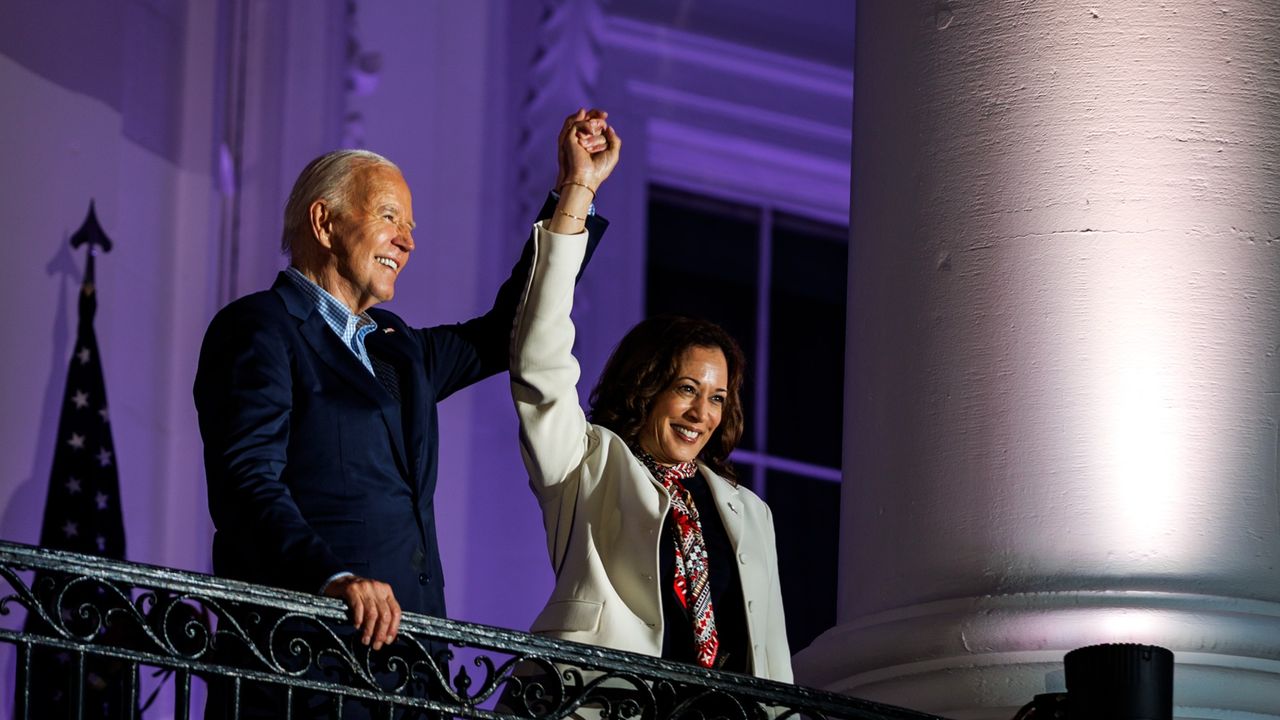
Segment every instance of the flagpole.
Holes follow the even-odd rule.
[[[125,538],[117,462],[111,430],[104,376],[94,325],[97,303],[95,260],[98,251],[109,252],[113,244],[99,224],[92,199],[86,220],[69,240],[73,250],[87,244],[85,269],[79,294],[77,330],[73,352],[68,364],[40,537],[41,547],[91,554],[119,560],[125,559]],[[97,658],[75,663],[69,655],[47,649],[33,652],[30,661],[31,684],[26,709],[30,717],[59,717],[110,718],[126,716],[131,700],[123,694],[122,664],[117,660]],[[31,587],[38,593],[58,595],[70,607],[94,607],[114,592],[106,586],[68,585],[70,578],[47,570],[38,575]],[[26,632],[49,633],[47,622],[72,623],[78,632],[125,632],[124,626],[81,627],[93,618],[73,614],[70,618],[59,617],[46,620],[30,614],[25,624]]]

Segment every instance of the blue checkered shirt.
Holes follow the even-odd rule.
[[[326,323],[371,374],[375,374],[365,346],[365,337],[377,328],[376,322],[366,312],[356,316],[340,301],[307,277],[294,267],[290,266],[284,273],[296,286],[314,302],[317,309]]]

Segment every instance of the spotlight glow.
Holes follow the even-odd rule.
[[[1186,423],[1181,409],[1173,396],[1172,378],[1159,356],[1148,351],[1129,354],[1116,376],[1116,384],[1110,394],[1109,450],[1108,477],[1113,536],[1116,546],[1132,555],[1148,555],[1167,547],[1169,531],[1177,521],[1184,479],[1183,442]],[[1158,347],[1160,343],[1150,342],[1142,345]]]

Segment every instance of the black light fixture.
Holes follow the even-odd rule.
[[[1173,652],[1161,647],[1135,644],[1104,644],[1074,649],[1064,657],[1068,702],[1068,717],[1072,720],[1171,720],[1173,705]]]
[[[1101,644],[1071,650],[1064,658],[1067,692],[1038,695],[1015,715],[1015,720],[1172,720],[1173,698],[1173,652],[1157,646],[1133,644]]]

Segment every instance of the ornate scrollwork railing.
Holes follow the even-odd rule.
[[[89,706],[107,710],[108,717],[138,717],[140,666],[172,670],[175,678],[175,717],[188,717],[193,678],[210,684],[210,698],[222,698],[230,718],[262,698],[334,712],[344,708],[343,717],[397,717],[407,708],[434,715],[492,719],[553,720],[583,716],[622,720],[666,720],[670,718],[750,720],[804,718],[867,720],[928,720],[932,716],[805,688],[497,628],[405,614],[396,643],[375,653],[354,641],[340,601],[189,573],[0,541],[0,643],[16,647],[14,718],[43,718]]]

